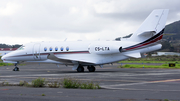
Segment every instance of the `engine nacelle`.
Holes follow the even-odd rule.
[[[120,53],[122,49],[122,47],[116,45],[104,44],[95,44],[97,43],[93,44],[93,43],[89,45],[88,49],[91,54],[113,54]]]

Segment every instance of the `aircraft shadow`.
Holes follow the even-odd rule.
[[[109,73],[118,72],[122,72],[120,71],[98,71],[92,72],[86,71],[82,72],[72,71],[59,71],[55,73]]]

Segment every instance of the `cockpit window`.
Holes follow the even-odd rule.
[[[17,49],[18,50],[24,50],[25,48],[25,46],[22,46]]]

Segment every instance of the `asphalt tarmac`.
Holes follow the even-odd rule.
[[[131,69],[117,68],[121,64],[109,65],[105,65],[104,68],[96,67],[96,72],[90,72],[85,68],[85,73],[79,73],[72,70],[72,66],[59,66],[59,68],[54,64],[27,64],[23,66],[18,66],[20,69],[20,71],[11,71],[15,66],[8,66],[0,67],[0,83],[4,82],[8,82],[10,84],[19,84],[19,81],[23,80],[24,81],[30,82],[35,79],[39,77],[44,78],[47,80],[59,80],[65,77],[72,77],[82,81],[82,82],[87,81],[97,83],[103,88],[101,89],[96,89],[92,90],[86,89],[77,89],[55,88],[47,88],[49,87],[41,88],[26,87],[14,86],[0,86],[0,101],[32,101],[30,100],[37,101],[65,101],[69,100],[85,101],[115,101],[162,101],[167,98],[170,101],[180,101],[180,70],[178,69],[135,69],[129,68]],[[42,96],[43,93],[46,96]]]

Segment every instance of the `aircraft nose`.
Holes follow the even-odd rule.
[[[5,56],[3,56],[2,55],[1,60],[5,60]]]

